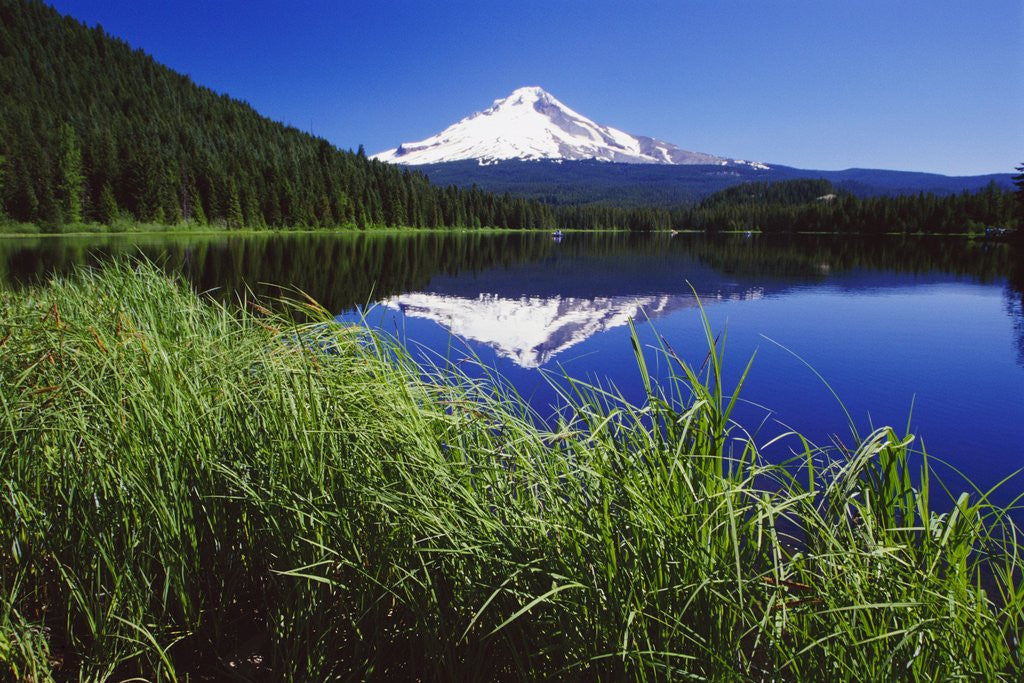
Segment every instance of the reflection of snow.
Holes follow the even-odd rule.
[[[696,306],[696,301],[691,295],[663,295],[598,297],[591,299],[558,296],[509,298],[483,293],[473,298],[424,293],[408,293],[385,300],[382,304],[399,310],[406,316],[429,319],[445,327],[456,336],[489,345],[500,355],[526,368],[539,367],[564,350],[600,332],[627,324],[630,318],[641,320],[661,316],[673,311]],[[760,298],[761,292],[753,291],[748,293],[726,295],[730,298]]]

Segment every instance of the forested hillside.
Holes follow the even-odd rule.
[[[775,182],[748,182],[719,191],[701,201],[699,207],[705,209],[718,206],[739,205],[768,205],[772,204],[787,205],[801,204],[821,200],[831,200],[842,194],[845,198],[850,192],[842,192],[826,179],[812,179]]]
[[[749,183],[729,188],[704,199],[700,204],[672,212],[673,225],[700,230],[759,230],[770,232],[832,231],[867,233],[893,232],[912,233],[921,232],[944,233],[978,232],[989,226],[1012,226],[1018,222],[1019,205],[1013,192],[999,187],[993,182],[978,192],[942,196],[929,193],[910,194],[893,197],[875,197],[861,198],[835,188],[828,180],[794,180],[775,183]]]
[[[835,188],[827,179],[747,184],[729,188],[696,204],[671,207],[620,205],[613,191],[600,203],[560,205],[565,196],[544,197],[547,203],[508,194],[498,196],[476,188],[436,187],[422,174],[368,159],[363,152],[340,151],[325,140],[265,118],[246,104],[198,85],[97,27],[88,27],[35,0],[0,0],[0,218],[34,223],[45,229],[87,222],[110,224],[126,221],[217,226],[227,228],[375,226],[551,228],[652,230],[657,229],[889,232],[961,232],[987,225],[1016,223],[1011,194],[994,184],[973,194],[860,198]],[[597,164],[633,174],[633,165]],[[658,179],[652,176],[641,183],[658,187]]]
[[[990,226],[1013,227],[1019,224],[1024,208],[1011,191],[1002,189],[993,183],[981,191],[942,196],[928,193],[862,198],[838,189],[827,179],[745,183],[708,196],[701,203],[670,208],[647,208],[627,209],[596,205],[557,207],[555,214],[560,226],[584,230],[590,224],[607,225],[635,230],[668,230],[793,232],[900,233],[953,233],[980,232]]]
[[[509,160],[482,165],[474,161],[459,161],[411,167],[427,174],[434,183],[464,187],[476,186],[486,191],[498,193],[506,192],[556,205],[607,203],[625,207],[654,206],[665,208],[694,203],[720,190],[746,182],[774,182],[799,179],[827,179],[838,188],[862,198],[906,194],[930,193],[941,196],[982,190],[994,180],[1001,189],[1012,189],[1011,174],[1002,173],[974,176],[947,176],[931,173],[870,169],[850,169],[839,171],[801,169],[774,164],[767,170],[746,166],[643,164],[621,164],[590,160],[571,161],[541,160],[529,161]]]
[[[532,227],[547,219],[537,203],[470,190],[433,187],[423,175],[365,159],[365,154],[340,151],[324,140],[265,118],[244,103],[198,85],[97,27],[90,28],[37,1],[0,0],[0,207],[9,218],[49,225],[87,221],[112,222],[121,216],[158,223],[207,222],[231,227],[372,225]]]

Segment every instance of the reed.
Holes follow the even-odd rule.
[[[730,419],[738,388],[722,386],[721,343],[707,327],[708,360],[696,369],[679,362],[667,343],[661,351],[678,370],[668,382],[652,383],[638,343],[636,356],[649,398],[633,406],[611,390],[575,381],[566,386],[566,408],[548,429],[502,381],[470,380],[451,367],[422,368],[398,345],[364,330],[340,325],[310,299],[273,312],[254,300],[218,305],[147,264],[122,262],[25,291],[0,293],[0,672],[15,679],[220,678],[300,680],[357,679],[779,680],[1020,679],[1024,598],[1018,532],[1010,513],[976,489],[950,498],[911,436],[880,428],[844,449],[815,445],[795,434],[778,435],[797,446],[786,463],[767,462],[757,441]]]

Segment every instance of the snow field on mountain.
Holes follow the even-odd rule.
[[[573,110],[539,87],[531,86],[517,89],[505,98],[497,100],[488,109],[474,113],[433,136],[417,142],[410,142],[374,155],[378,160],[407,165],[416,165],[475,159],[484,164],[510,159],[531,160],[578,160],[589,159],[625,163],[660,164],[709,164],[714,165],[747,164],[760,169],[768,169],[764,164],[733,160],[706,154],[685,151],[672,144],[651,138],[635,136],[615,128],[599,124]]]

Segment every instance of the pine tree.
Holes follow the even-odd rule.
[[[1015,168],[1019,175],[1014,176],[1013,181],[1016,187],[1017,187],[1016,194],[1018,205],[1019,216],[1022,221],[1024,221],[1024,163],[1023,163]],[[1021,229],[1024,229],[1023,225]]]
[[[226,214],[225,216],[227,227],[233,229],[239,229],[243,227],[245,222],[240,199],[238,187],[234,178],[230,178],[228,184]]]
[[[259,208],[258,202],[256,200],[254,192],[248,191],[244,193],[244,225],[248,227],[258,229],[265,228],[266,226]]]
[[[190,215],[190,220],[197,225],[207,225],[207,219],[203,204],[201,195],[194,181],[190,179],[187,190],[189,199],[188,203]]]
[[[111,226],[118,217],[119,213],[118,206],[112,190],[109,183],[104,183],[100,193],[98,209],[98,216],[101,222]]]
[[[6,202],[6,156],[0,154],[0,221],[7,216],[4,210],[4,206]]]
[[[69,223],[77,223],[82,221],[82,204],[84,184],[84,175],[82,165],[82,154],[76,138],[74,129],[69,123],[64,123],[61,129],[61,154],[59,162],[59,194],[63,221]]]
[[[43,228],[46,232],[55,232],[62,220],[61,208],[57,199],[54,195],[51,183],[44,183],[41,187],[38,196],[38,216]]]

